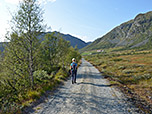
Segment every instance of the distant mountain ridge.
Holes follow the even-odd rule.
[[[55,31],[55,35],[59,35],[60,36],[67,41],[69,41],[72,47],[78,46],[76,47],[79,49],[83,48],[91,43],[92,42],[87,42],[87,43],[84,41],[80,39],[69,34],[65,34]],[[44,34],[50,33],[52,32],[44,32],[46,33],[42,33],[39,37],[43,37],[46,35]]]
[[[109,32],[105,35],[103,37],[99,38],[93,42],[89,45],[82,49],[82,51],[94,50],[99,49],[112,48],[117,47],[121,47],[119,46],[126,48],[139,48],[139,47],[144,49],[151,48],[152,48],[152,11],[151,11],[144,14],[139,14],[133,19],[127,22],[123,23],[119,26],[116,27]]]
[[[91,43],[92,42],[86,42],[82,40],[79,38],[73,36],[69,34],[65,34],[57,32],[57,34],[60,34],[62,38],[68,41],[70,41],[71,45],[71,46],[75,47],[76,45],[78,49],[79,49],[83,48]]]
[[[69,34],[64,34],[59,32],[55,32],[56,35],[60,35],[61,37],[67,41],[69,41],[72,47],[78,46],[76,47],[79,49],[80,49],[90,44],[92,42],[87,42],[87,43],[80,39]],[[41,38],[45,36],[45,34],[50,33],[52,32],[43,32],[45,33],[41,33],[38,37],[39,38]],[[0,50],[3,51],[4,49],[3,45],[4,43],[5,42],[0,42]]]

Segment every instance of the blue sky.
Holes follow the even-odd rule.
[[[38,0],[43,4],[41,5],[45,12],[44,14],[44,18],[45,22],[43,22],[53,29],[50,30],[55,31],[59,31],[66,34],[70,34],[79,38],[87,42],[88,41],[93,41],[98,38],[104,35],[115,27],[121,24],[122,23],[134,18],[137,14],[141,13],[145,13],[149,11],[152,11],[152,0]],[[8,10],[8,9],[12,12],[16,11],[18,3],[18,0],[0,0],[0,35],[1,41],[4,41],[4,35],[6,32],[6,28],[10,27],[8,23],[11,18],[11,16]]]

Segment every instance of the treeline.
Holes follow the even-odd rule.
[[[17,110],[27,105],[25,102],[31,99],[39,98],[41,94],[45,93],[45,91],[51,89],[53,85],[55,85],[60,77],[63,78],[61,75],[67,76],[67,71],[71,62],[71,58],[75,57],[77,61],[81,59],[81,57],[77,49],[70,46],[69,42],[66,41],[59,36],[54,35],[54,33],[50,34],[46,34],[44,38],[37,38],[44,30],[43,20],[42,15],[42,11],[37,1],[38,0],[25,0],[19,4],[19,9],[17,13],[13,17],[11,21],[14,25],[11,27],[12,31],[9,35],[5,36],[9,39],[9,43],[5,44],[5,51],[1,53],[0,64],[0,113],[7,113],[11,112],[13,113]]]

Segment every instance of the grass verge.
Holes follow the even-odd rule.
[[[123,92],[127,94],[130,100],[134,101],[135,104],[146,113],[151,113],[152,109],[152,50],[147,51],[138,51],[131,50],[127,51],[102,53],[94,55],[85,56],[85,59],[92,63],[95,67],[96,66],[103,75],[111,81],[109,82],[113,85],[119,86],[123,91]]]

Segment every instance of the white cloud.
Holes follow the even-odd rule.
[[[17,4],[20,3],[18,2],[23,0],[6,0],[5,0],[5,2],[12,4]]]
[[[89,41],[87,40],[89,40],[87,36],[82,36],[74,34],[69,34],[75,37],[79,38],[84,41],[87,42]]]
[[[3,27],[0,27],[0,42],[4,42],[5,38],[6,31],[9,26],[9,25],[4,22],[2,22],[1,25]]]
[[[5,2],[12,4],[17,4],[20,3],[18,2],[23,0],[6,0],[5,0]],[[45,4],[49,2],[53,2],[52,3],[57,1],[55,0],[38,0],[39,3],[42,4],[40,3]],[[1,5],[1,4],[0,3],[0,5]]]
[[[40,4],[47,4],[48,2],[52,2],[52,3],[57,1],[55,0],[38,0]]]
[[[55,0],[49,0],[47,1],[53,2],[57,1]]]

